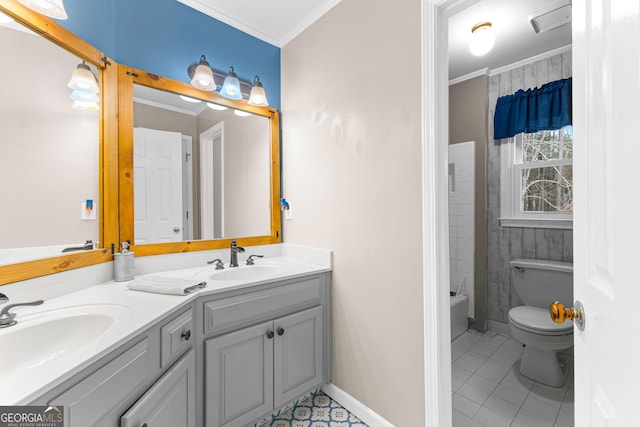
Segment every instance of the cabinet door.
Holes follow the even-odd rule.
[[[121,427],[138,427],[142,426],[155,427],[195,427],[195,353],[193,348],[162,376],[121,418]]]
[[[205,341],[205,418],[207,427],[244,427],[251,421],[273,410],[273,322],[267,322]]]
[[[289,316],[278,319],[274,322],[276,332],[274,346],[274,406],[277,408],[322,383],[323,379],[322,369],[323,365],[323,344],[322,307],[318,306]]]

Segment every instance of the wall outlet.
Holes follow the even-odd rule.
[[[290,220],[293,218],[292,211],[292,206],[290,201],[289,203],[289,208],[284,211],[284,215],[285,219]]]
[[[88,200],[82,203],[81,220],[97,220],[97,204],[93,200]]]

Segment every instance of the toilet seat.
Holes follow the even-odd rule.
[[[551,336],[560,336],[573,334],[573,326],[572,322],[567,322],[560,324],[553,322],[550,317],[548,310],[537,307],[527,306],[520,306],[512,308],[509,312],[509,319],[512,324],[522,330],[535,334]]]

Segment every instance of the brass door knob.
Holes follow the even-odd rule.
[[[565,308],[564,305],[557,301],[556,301],[550,305],[549,313],[552,320],[556,323],[564,323],[567,319],[571,320],[575,320],[577,325],[580,330],[584,330],[584,312],[582,304],[578,301],[575,302],[574,307],[570,308]]]

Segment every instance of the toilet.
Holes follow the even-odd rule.
[[[556,300],[570,308],[573,304],[573,267],[571,263],[530,259],[517,259],[510,262],[514,290],[524,305],[511,308],[509,312],[509,324],[512,337],[525,345],[519,372],[526,377],[549,386],[560,387],[565,383],[567,376],[567,368],[558,357],[557,352],[573,347],[573,323],[568,321],[561,324],[554,323],[549,316],[549,306]]]

